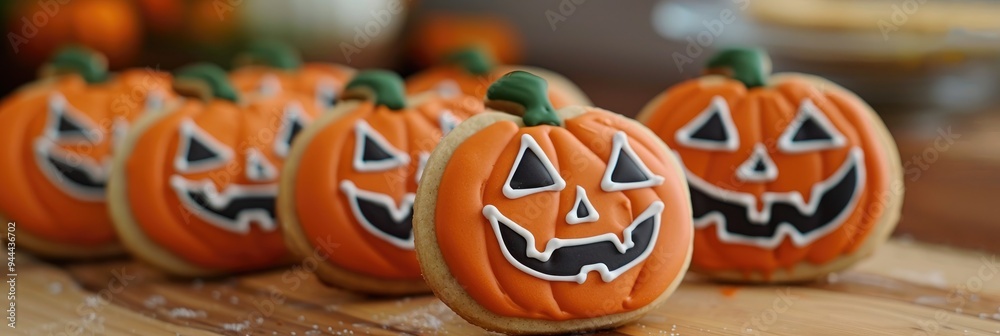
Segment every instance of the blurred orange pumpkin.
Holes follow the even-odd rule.
[[[419,65],[425,67],[437,64],[456,51],[474,46],[488,51],[489,56],[503,64],[519,64],[522,57],[522,48],[520,36],[510,22],[498,17],[486,15],[460,15],[439,13],[425,16],[421,19],[416,30],[413,34],[411,41],[414,56]]]
[[[126,0],[75,0],[66,3],[25,1],[15,11],[8,29],[18,37],[8,36],[15,40],[13,48],[19,59],[30,65],[37,65],[61,45],[73,43],[88,46],[106,55],[112,67],[124,66],[133,60],[140,46],[142,37],[142,28],[132,4]]]

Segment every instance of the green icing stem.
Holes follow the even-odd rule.
[[[498,79],[487,89],[486,100],[510,102],[521,106],[525,109],[522,118],[525,126],[551,125],[556,126],[561,126],[562,122],[556,113],[548,98],[548,83],[543,79],[526,71],[513,71]]]
[[[202,83],[211,90],[211,96],[214,98],[228,100],[233,102],[237,102],[239,98],[237,93],[232,84],[229,80],[227,74],[223,69],[216,65],[208,63],[199,63],[184,67],[176,71],[175,77],[175,81],[196,81]]]
[[[375,104],[385,106],[392,110],[402,110],[405,106],[405,92],[403,79],[397,74],[393,72],[384,70],[369,70],[358,73],[347,86],[345,90],[345,98],[352,96],[354,92],[365,91],[362,95],[375,95],[371,97]]]
[[[722,69],[727,70],[731,75],[731,77],[743,83],[749,88],[766,86],[767,77],[770,75],[770,60],[765,51],[755,48],[733,48],[722,50],[712,57],[707,64],[707,69]]]
[[[91,49],[77,46],[61,48],[52,58],[46,66],[58,73],[75,73],[80,75],[87,82],[92,84],[105,81],[108,77],[108,73],[107,62],[103,55]]]
[[[495,63],[490,56],[485,53],[481,48],[473,47],[458,51],[448,56],[447,61],[450,63],[457,64],[461,66],[467,71],[473,75],[482,76],[489,74],[494,67]]]
[[[266,65],[270,67],[286,70],[295,70],[301,67],[302,63],[301,57],[296,49],[288,45],[274,41],[256,41],[250,45],[241,56],[247,58],[251,63]]]

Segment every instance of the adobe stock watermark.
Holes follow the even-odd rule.
[[[1000,264],[995,254],[988,258],[984,255],[980,255],[980,259],[981,263],[974,274],[963,283],[956,285],[946,298],[946,303],[955,305],[954,311],[959,314],[968,302],[974,300],[973,296],[979,295],[986,283],[992,281],[1000,272]],[[932,319],[917,321],[918,329],[911,334],[917,336],[926,336],[935,335],[943,329],[948,329],[948,323],[951,319],[952,313],[944,309],[939,309],[934,314]]]
[[[922,4],[926,3],[927,0],[903,0],[888,6],[891,10],[888,20],[883,18],[878,21],[877,24],[882,35],[884,41],[888,41],[890,33],[898,30],[909,21],[911,15],[915,14],[919,9]]]
[[[729,8],[724,8],[719,13],[715,19],[701,21],[704,29],[695,34],[684,37],[687,42],[683,53],[676,51],[671,56],[679,73],[684,73],[684,65],[695,63],[695,59],[701,57],[705,50],[715,43],[716,39],[722,36],[728,26],[736,22],[737,18],[736,12]],[[745,11],[750,6],[750,0],[729,0],[736,6],[739,11]]]
[[[368,11],[372,19],[362,25],[354,27],[354,37],[352,43],[342,41],[339,46],[347,63],[353,62],[351,56],[357,54],[361,53],[361,49],[368,47],[372,42],[377,37],[390,27],[391,23],[404,11],[403,0],[390,0],[384,9]]]
[[[24,16],[20,18],[20,32],[10,31],[7,35],[8,40],[15,54],[19,53],[21,46],[28,43],[39,34],[40,30],[47,26],[52,19],[59,13],[62,6],[68,4],[71,0],[39,0],[37,2],[39,9],[29,16]]]
[[[780,316],[793,306],[795,302],[799,297],[792,295],[790,286],[783,289],[775,289],[776,296],[772,303],[771,307],[763,309],[759,314],[751,317],[749,321],[745,322],[741,327],[740,332],[744,334],[760,335],[760,332],[766,332],[779,320]]]
[[[571,16],[576,13],[577,6],[582,5],[588,1],[586,0],[561,0],[555,10],[549,9],[544,12],[545,17],[550,26],[550,27],[553,32],[557,30],[557,24],[564,22]]]

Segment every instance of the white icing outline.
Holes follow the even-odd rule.
[[[740,180],[748,182],[771,182],[777,179],[779,171],[776,165],[770,156],[766,147],[761,143],[757,143],[754,147],[753,151],[749,158],[736,168],[736,175]],[[759,172],[754,169],[758,158],[761,160],[765,168],[764,172]]]
[[[675,139],[678,143],[688,147],[701,149],[732,152],[737,150],[740,146],[739,135],[731,114],[727,101],[722,96],[714,96],[708,106],[686,125],[677,130],[675,134]],[[727,137],[726,141],[719,141],[691,138],[695,133],[708,122],[715,111],[718,111],[722,123]]]
[[[161,90],[152,90],[147,92],[146,101],[145,101],[143,113],[148,113],[161,111],[164,107],[166,98],[166,94]]]
[[[575,224],[595,222],[600,218],[599,214],[590,201],[586,193],[586,189],[578,185],[576,187],[576,196],[573,207],[571,209],[566,215],[565,219],[568,224]],[[582,218],[577,216],[577,211],[581,203],[588,212],[588,216]]]
[[[694,219],[695,228],[703,228],[715,222],[718,237],[725,242],[746,244],[766,248],[775,248],[787,237],[791,238],[794,245],[800,247],[807,245],[838,228],[850,215],[856,206],[866,182],[866,170],[863,150],[854,146],[843,164],[835,173],[825,180],[815,184],[811,189],[809,203],[805,202],[801,193],[797,191],[781,192],[764,192],[760,198],[764,203],[763,210],[758,210],[756,197],[752,194],[723,189],[703,180],[683,166],[690,186],[716,199],[737,203],[746,208],[747,218],[751,223],[764,225],[771,219],[771,210],[774,203],[780,202],[793,205],[799,212],[806,216],[814,215],[819,206],[819,202],[823,195],[842,180],[852,167],[856,167],[858,178],[857,185],[851,199],[838,216],[820,228],[804,235],[796,230],[790,223],[780,223],[773,237],[750,237],[728,232],[725,228],[726,224],[725,216],[717,211],[713,211],[699,218]]]
[[[44,133],[44,137],[62,144],[97,144],[100,140],[99,127],[91,120],[71,105],[61,93],[55,92],[50,95],[48,99],[48,115],[47,124]],[[64,134],[58,130],[61,119],[65,119],[79,128],[82,133],[78,135],[68,135]]]
[[[174,167],[178,172],[187,173],[201,172],[213,169],[224,164],[232,159],[234,155],[231,149],[220,142],[208,133],[196,125],[192,119],[188,118],[181,121],[179,129],[179,142],[176,154],[174,160]],[[216,154],[216,158],[204,160],[196,164],[192,164],[187,161],[187,154],[190,144],[191,139],[195,137],[211,151]]]
[[[355,146],[353,158],[353,166],[356,171],[361,172],[375,172],[384,171],[409,164],[410,159],[408,154],[397,149],[378,132],[374,129],[365,121],[359,119],[355,125]],[[365,141],[365,136],[371,139],[387,153],[392,157],[384,160],[369,162],[363,161]]]
[[[307,125],[308,126],[311,120],[306,114],[302,106],[297,102],[292,101],[288,103],[285,107],[283,112],[281,125],[274,143],[274,151],[278,156],[283,158],[287,156],[291,146],[291,133],[293,129],[292,125],[297,122],[303,131]]]
[[[416,196],[412,193],[406,193],[398,206],[393,198],[385,194],[359,189],[352,181],[344,180],[340,183],[340,188],[347,198],[355,218],[363,228],[373,235],[399,248],[406,250],[414,250],[414,242],[412,228],[409,239],[402,239],[388,234],[379,229],[368,220],[361,210],[358,200],[361,199],[378,204],[388,210],[390,215],[394,221],[399,222],[403,221],[413,210],[413,203]]]
[[[103,202],[105,198],[105,188],[94,188],[80,185],[69,179],[49,161],[50,158],[60,161],[67,165],[72,166],[88,175],[92,180],[107,183],[111,165],[110,159],[105,159],[103,164],[99,164],[90,157],[65,151],[59,147],[50,139],[40,137],[35,140],[34,144],[36,163],[42,172],[50,182],[66,194],[80,200],[92,202]],[[78,158],[78,160],[70,159],[71,155]]]
[[[607,168],[601,181],[601,186],[604,191],[610,192],[657,186],[663,183],[665,179],[661,176],[654,174],[637,155],[630,146],[627,135],[622,131],[618,131],[614,134],[611,154]],[[624,152],[630,158],[647,178],[645,181],[620,183],[612,181],[612,175],[617,166],[619,155]]]
[[[283,88],[280,79],[276,76],[272,74],[266,74],[261,78],[257,89],[258,93],[265,97],[272,97],[281,92]]]
[[[430,156],[430,153],[424,152],[419,152],[418,155],[418,165],[416,173],[414,178],[416,183],[419,184],[422,177],[422,175]]]
[[[245,155],[246,159],[245,170],[245,175],[250,181],[259,182],[267,182],[275,180],[278,175],[278,171],[274,164],[260,151],[257,149],[252,147],[247,150]],[[259,166],[262,170],[255,169]]]
[[[442,132],[442,137],[447,135],[462,122],[454,115],[452,111],[448,109],[444,109],[438,118],[439,126]]]
[[[434,86],[433,91],[437,92],[442,98],[448,99],[457,97],[461,95],[462,93],[461,87],[459,85],[456,81],[450,79],[446,79],[440,81]]]
[[[530,134],[522,134],[521,139],[520,147],[502,190],[504,195],[509,199],[514,199],[545,191],[560,191],[565,188],[566,183],[544,152]],[[511,181],[521,162],[525,151],[529,149],[535,153],[552,179],[554,183],[547,186],[524,189],[515,189],[510,186]]]
[[[334,102],[339,99],[338,94],[339,89],[338,81],[328,77],[325,77],[319,81],[316,87],[315,98],[316,105],[322,112],[330,108],[336,104],[329,102]]]
[[[494,205],[486,205],[482,212],[492,227],[502,252],[504,256],[511,265],[528,274],[547,281],[559,281],[574,282],[581,284],[586,281],[588,272],[597,271],[604,282],[611,282],[619,276],[646,259],[655,247],[659,234],[661,215],[665,205],[660,201],[654,201],[621,233],[625,240],[621,241],[615,233],[607,233],[590,237],[565,239],[559,238],[552,238],[547,243],[544,251],[537,251],[533,233],[506,217]],[[556,276],[542,273],[534,270],[520,263],[511,255],[504,242],[499,227],[501,223],[514,231],[527,241],[526,256],[544,262],[548,261],[554,251],[563,247],[584,245],[598,242],[607,241],[613,243],[619,252],[624,254],[629,249],[633,247],[632,232],[639,224],[652,217],[654,227],[650,243],[644,251],[629,263],[614,270],[609,270],[606,264],[599,263],[582,266],[577,276]]]
[[[255,208],[248,208],[241,211],[234,220],[223,217],[209,211],[190,198],[187,192],[202,192],[209,206],[216,209],[226,207],[234,198],[247,197],[269,197],[276,198],[278,187],[277,183],[254,185],[248,185],[228,184],[221,194],[219,193],[214,183],[208,179],[197,181],[189,180],[179,175],[172,175],[169,181],[182,204],[190,211],[206,222],[221,229],[238,234],[246,234],[250,232],[250,223],[256,223],[264,232],[270,232],[277,229],[275,219],[271,217],[265,209]]]
[[[112,151],[120,147],[125,139],[130,127],[128,120],[123,117],[119,117],[115,119],[112,125],[111,134],[111,143],[110,143]]]
[[[847,141],[843,134],[839,132],[836,128],[814,103],[810,98],[804,98],[799,107],[797,114],[793,120],[778,138],[778,149],[785,153],[801,153],[806,152],[841,148],[846,146]],[[826,132],[830,135],[831,140],[811,140],[793,141],[794,136],[800,128],[807,118],[811,118]]]

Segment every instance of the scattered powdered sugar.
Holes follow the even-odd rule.
[[[186,308],[174,308],[167,313],[174,318],[202,318],[207,317],[207,312],[200,310],[194,310]]]
[[[429,304],[413,310],[400,314],[390,314],[382,313],[374,315],[373,319],[389,326],[403,326],[402,329],[415,329],[422,333],[441,331],[445,324],[459,317],[440,301],[435,301]]]
[[[166,298],[161,295],[152,295],[146,299],[143,303],[144,306],[149,309],[153,309],[163,305],[166,303]]]
[[[234,323],[226,323],[222,325],[223,329],[230,331],[239,332],[249,327],[250,323],[249,321],[242,321],[244,322]]]
[[[62,283],[58,282],[53,282],[49,284],[48,289],[49,293],[55,295],[59,294],[61,293],[63,288]]]
[[[84,302],[83,302],[86,307],[97,307],[101,302],[98,296],[92,295],[84,298]]]

